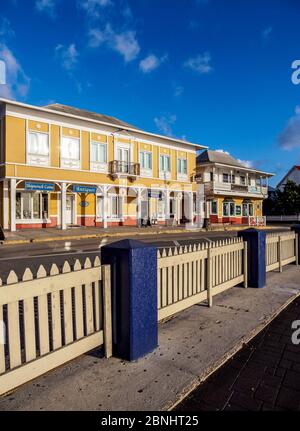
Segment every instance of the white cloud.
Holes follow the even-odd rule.
[[[111,49],[117,52],[123,56],[125,62],[129,62],[135,59],[138,55],[140,51],[140,47],[136,37],[135,31],[130,30],[119,33],[115,32],[109,24],[107,24],[104,31],[96,29],[91,29],[89,32],[89,46],[95,48],[99,47],[100,45],[104,43]]]
[[[95,18],[99,17],[101,13],[101,9],[107,6],[112,5],[112,1],[110,0],[79,0],[78,3],[81,8],[91,17]]]
[[[190,58],[184,63],[184,67],[190,68],[192,70],[200,74],[206,74],[210,73],[213,69],[211,65],[210,64],[211,60],[211,56],[209,52],[204,53],[192,58]]]
[[[51,16],[53,17],[55,13],[56,0],[36,0],[35,6],[36,4],[36,9],[40,12],[46,13]]]
[[[270,26],[266,28],[262,31],[262,38],[266,40],[267,39],[268,39],[272,31],[272,27]]]
[[[154,121],[156,125],[160,132],[167,136],[173,136],[172,127],[175,123],[177,119],[176,115],[172,114],[169,114],[154,118]]]
[[[150,54],[142,60],[141,60],[139,65],[140,69],[143,73],[149,73],[158,68],[162,63],[166,61],[167,57],[168,56],[164,56],[160,58],[152,54]]]
[[[184,87],[182,86],[176,86],[174,92],[174,96],[177,97],[181,96],[182,95],[184,91]]]
[[[300,146],[300,106],[295,107],[295,115],[290,118],[287,125],[284,130],[280,134],[278,139],[280,147],[285,150],[291,150],[295,148],[299,148]]]
[[[62,66],[65,70],[70,71],[77,65],[78,61],[79,54],[76,48],[75,44],[71,44],[67,47],[61,44],[60,44],[56,46],[55,51],[56,55],[59,57]]]
[[[229,155],[231,154],[227,151],[222,149],[217,149],[214,151],[222,153]]]
[[[3,37],[9,37],[14,36],[15,33],[11,26],[11,24],[9,20],[5,17],[1,17],[0,20],[0,36]]]
[[[4,61],[6,68],[6,85],[0,85],[0,96],[5,98],[14,99],[18,97],[24,98],[28,94],[30,83],[30,79],[25,73],[20,63],[11,50],[4,44],[0,44],[0,60]]]

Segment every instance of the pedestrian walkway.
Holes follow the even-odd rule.
[[[284,267],[283,273],[273,272],[267,274],[267,287],[260,289],[235,287],[215,297],[214,306],[210,308],[203,302],[183,311],[173,318],[159,325],[159,347],[153,352],[141,359],[130,363],[116,358],[104,359],[99,351],[88,354],[48,374],[29,383],[0,399],[0,410],[126,410],[166,410],[171,408],[188,393],[196,387],[221,365],[231,357],[246,343],[269,323],[271,319],[300,294],[299,269],[295,264]],[[297,371],[287,350],[287,357],[279,368],[290,368],[285,376],[292,385],[292,378]],[[286,341],[284,337],[288,337],[288,326],[285,333],[277,333],[271,342]],[[270,367],[275,366],[272,355],[265,353]],[[278,376],[271,376],[267,386],[275,385]],[[297,315],[292,313],[291,320]],[[256,361],[261,363],[262,357]]]
[[[175,410],[180,411],[251,410],[249,411],[268,410],[293,411],[300,410],[300,345],[293,344],[291,338],[292,332],[291,325],[294,320],[300,320],[300,298],[298,298],[290,305],[245,347],[186,398]]]

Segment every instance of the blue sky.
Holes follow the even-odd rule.
[[[294,164],[300,164],[300,86],[292,83],[292,63],[300,57],[300,2],[295,0],[84,0],[7,0],[1,2],[0,23],[0,58],[7,64],[7,85],[0,87],[0,95],[29,103],[41,105],[57,102],[112,115],[150,131],[167,134],[226,151],[255,167],[277,173],[273,185]]]

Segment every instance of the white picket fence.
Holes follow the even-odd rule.
[[[211,243],[204,243],[194,246],[164,249],[158,250],[158,319],[159,321],[206,299],[211,307],[213,296],[241,283],[247,288],[247,243],[240,238],[233,238]]]
[[[66,261],[60,274],[57,265],[52,265],[49,276],[44,267],[40,266],[35,278],[28,267],[25,271],[21,282],[12,270],[5,283],[0,279],[0,321],[3,321],[6,328],[6,344],[0,344],[0,394],[6,393],[14,388],[35,378],[79,356],[104,344],[106,357],[110,357],[112,353],[111,302],[110,266],[100,266],[100,259],[96,257],[94,264],[87,258],[82,268],[78,259],[72,269]]]
[[[281,273],[283,266],[287,265],[294,262],[298,263],[298,245],[297,247],[298,239],[297,240],[298,235],[294,232],[288,232],[284,233],[272,233],[266,235],[266,271],[268,272],[278,268]]]

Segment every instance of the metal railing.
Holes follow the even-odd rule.
[[[114,160],[109,163],[109,170],[110,174],[115,175],[122,174],[135,176],[139,176],[140,174],[140,165],[139,163],[127,162],[116,160]]]

